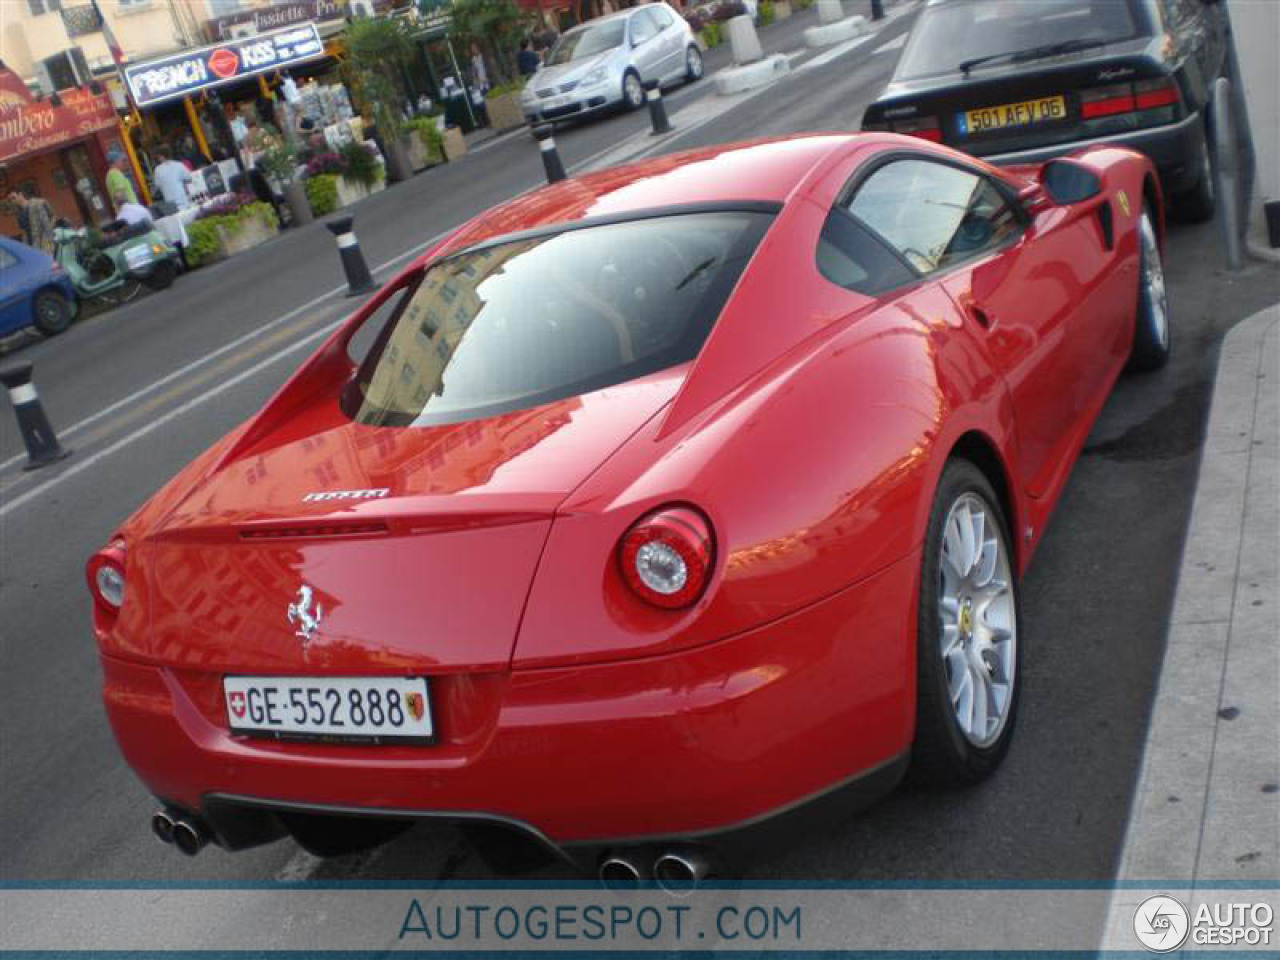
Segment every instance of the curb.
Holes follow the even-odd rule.
[[[1174,603],[1140,773],[1134,793],[1102,949],[1134,949],[1132,924],[1136,904],[1123,888],[1150,879],[1171,888],[1202,889],[1220,881],[1274,881],[1280,870],[1280,643],[1280,308],[1279,303],[1239,323],[1223,339]]]

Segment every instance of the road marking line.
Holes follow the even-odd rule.
[[[132,432],[105,448],[70,466],[62,472],[0,507],[0,519],[39,496],[87,470],[124,447],[149,434],[187,412],[218,396],[277,362],[309,345],[314,341],[330,334],[340,326],[340,321],[329,324],[291,345],[280,350],[206,392],[197,396]]]
[[[872,53],[878,53],[890,51],[898,49],[904,46],[907,38],[907,34],[903,33],[896,38],[874,49]]]
[[[58,430],[59,437],[64,438],[73,435],[122,408],[135,403],[145,396],[186,375],[249,341],[262,336],[293,319],[302,313],[347,290],[348,286],[344,284],[319,295],[258,328],[250,331],[198,359],[183,366],[146,386],[141,388],[68,427]],[[446,230],[373,268],[372,273],[377,274],[415,255],[436,242],[458,225]],[[26,459],[25,451],[0,463],[0,473]]]

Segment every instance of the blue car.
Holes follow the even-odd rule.
[[[62,332],[68,327],[76,311],[76,294],[70,280],[52,258],[40,251],[6,237],[0,237],[0,337],[33,325],[43,335],[52,336]]]

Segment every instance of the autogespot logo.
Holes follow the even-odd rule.
[[[1153,952],[1164,953],[1172,951],[1181,946],[1187,937],[1190,925],[1190,918],[1188,912],[1181,902],[1171,896],[1157,895],[1144,900],[1137,908],[1133,923],[1135,935],[1145,948]]]

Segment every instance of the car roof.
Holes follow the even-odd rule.
[[[569,179],[523,195],[474,219],[448,245],[448,253],[504,235],[592,218],[617,216],[674,207],[785,202],[813,169],[829,156],[862,140],[876,139],[876,135],[848,134],[805,134],[710,147],[662,156]]]
[[[565,31],[566,34],[578,32],[602,23],[628,18],[646,6],[651,6],[655,4],[642,4],[642,5],[607,14],[588,20]]]

